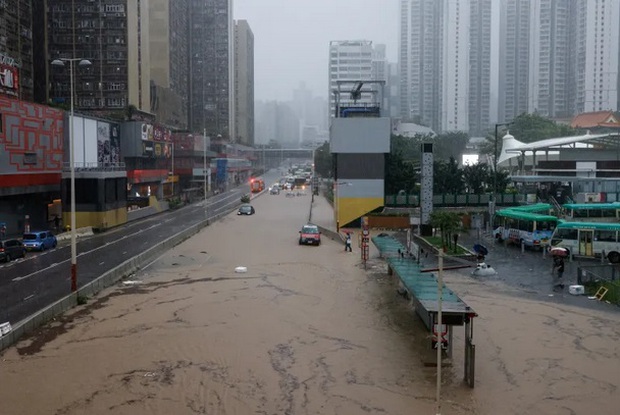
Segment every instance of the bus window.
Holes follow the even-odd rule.
[[[616,242],[616,231],[604,230],[596,230],[594,234],[594,240],[597,241],[612,242]]]
[[[578,234],[578,230],[576,229],[557,229],[556,234],[556,238],[560,239],[573,240],[577,240]]]
[[[534,228],[534,221],[519,220],[518,229],[523,231],[532,232]]]

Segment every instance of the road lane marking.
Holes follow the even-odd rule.
[[[12,279],[13,282],[17,282],[31,277],[43,272],[51,268],[58,266],[61,263],[53,263],[46,268],[33,272],[33,273],[18,277]],[[71,261],[69,260],[71,259],[67,260],[67,261]],[[62,261],[65,262],[67,262],[66,261]]]
[[[120,242],[127,238],[137,236],[137,233],[132,233],[119,238],[112,242],[107,243],[91,250],[78,253],[78,257],[92,253],[102,249],[106,248],[108,244],[115,244]],[[55,263],[44,269],[39,270],[29,274],[18,277],[12,279],[13,283],[30,278],[42,273],[52,267],[72,261],[68,258],[60,263]],[[230,206],[234,204],[238,204],[241,202],[238,200],[233,200],[233,201],[222,206],[218,208],[214,209],[214,212],[218,212],[226,209]],[[159,226],[159,222],[141,230],[150,230],[158,226]],[[218,200],[212,203],[219,203],[227,200],[231,197],[223,197]],[[238,197],[237,193],[229,196]],[[233,192],[237,192],[238,188],[230,191]],[[70,245],[68,245],[63,248],[70,248]],[[126,255],[126,251],[122,253]]]
[[[26,301],[34,297],[36,295],[32,294],[29,296],[24,298],[23,301]]]

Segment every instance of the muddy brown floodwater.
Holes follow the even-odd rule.
[[[297,246],[297,232],[308,213],[309,197],[264,196],[253,200],[258,214],[248,217],[229,216],[180,245],[131,278],[142,283],[131,286],[117,285],[57,320],[3,354],[0,364],[0,413],[73,415],[90,414],[267,414],[434,414],[435,368],[425,366],[427,333],[388,279],[381,259],[372,259],[369,272],[359,268],[359,252],[345,253],[341,245],[326,239],[320,247]],[[453,363],[443,370],[442,414],[618,414],[620,403],[620,330],[617,310],[596,311],[527,300],[507,288],[447,274],[448,284],[480,314],[473,327],[477,353],[475,390],[462,385],[462,329],[455,330]],[[236,266],[247,266],[248,273],[234,273]]]

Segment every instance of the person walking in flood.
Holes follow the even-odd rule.
[[[350,233],[347,233],[345,239],[345,252],[352,252],[352,246],[351,237]]]

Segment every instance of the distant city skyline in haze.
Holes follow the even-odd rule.
[[[292,100],[293,90],[298,88],[301,81],[316,96],[327,98],[329,42],[333,40],[368,40],[376,44],[385,44],[387,48],[387,57],[390,62],[397,62],[399,12],[399,0],[312,0],[302,1],[280,0],[234,0],[234,18],[247,20],[255,36],[255,99],[260,100]]]

